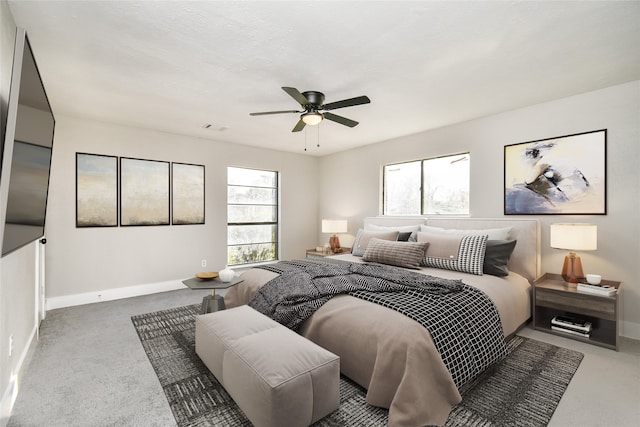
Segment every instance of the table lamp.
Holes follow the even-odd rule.
[[[550,225],[550,245],[552,248],[565,249],[571,251],[565,258],[561,275],[566,282],[575,283],[584,279],[584,274],[580,258],[574,251],[585,250],[597,250],[597,227],[595,224],[577,223],[557,223]]]
[[[347,220],[342,220],[322,219],[322,233],[327,233],[332,234],[329,240],[329,244],[332,252],[336,252],[340,250],[340,243],[338,238],[337,233],[347,233]]]

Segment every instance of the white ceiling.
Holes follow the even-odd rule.
[[[640,79],[640,2],[529,2],[517,1],[483,2],[380,1],[376,2],[316,1],[8,1],[17,26],[26,28],[55,114],[61,114],[209,139],[303,153],[306,137],[309,155],[322,155],[601,88]],[[298,133],[291,132],[299,117],[295,114],[249,117],[250,112],[299,109],[299,105],[281,89],[281,85],[325,92],[326,103],[367,94],[372,103],[333,111],[361,123],[353,129],[326,120],[319,126],[320,148],[315,147],[319,132],[313,127]]]

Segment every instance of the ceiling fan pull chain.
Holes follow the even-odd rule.
[[[319,149],[320,145],[319,143],[320,139],[320,125],[318,125],[317,128],[317,146]]]
[[[304,150],[306,153],[307,149],[307,139],[308,129],[309,128],[305,129],[305,141]]]

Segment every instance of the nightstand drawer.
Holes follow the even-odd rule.
[[[615,298],[585,294],[576,292],[572,293],[560,292],[552,289],[536,288],[536,305],[585,315],[610,320],[616,320],[616,309]]]

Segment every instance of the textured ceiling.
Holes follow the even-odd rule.
[[[640,79],[640,2],[479,2],[459,2],[233,1],[8,1],[17,25],[26,29],[55,114],[62,114],[210,139],[302,153],[307,138],[308,155],[322,155],[601,88]],[[372,103],[333,111],[361,123],[353,129],[328,121],[298,133],[291,132],[299,117],[295,114],[250,117],[249,112],[299,109],[295,101],[280,89],[282,85],[324,92],[326,103],[367,94]]]

